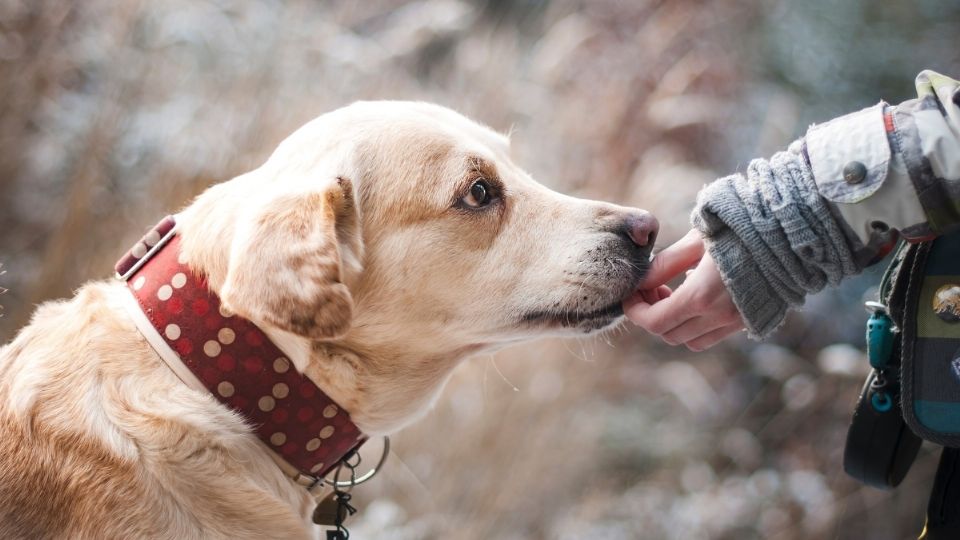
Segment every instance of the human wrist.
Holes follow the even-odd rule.
[[[861,267],[855,262],[847,236],[826,201],[818,194],[808,165],[803,155],[792,144],[791,151],[777,153],[768,160],[752,160],[745,175],[737,174],[722,178],[708,185],[698,194],[697,205],[692,216],[693,225],[703,236],[735,304],[752,336],[763,337],[774,331],[784,319],[787,311],[802,304],[806,296],[859,271]]]
[[[763,339],[780,327],[785,319],[789,305],[766,280],[762,269],[741,240],[728,228],[722,230],[705,240],[707,251],[717,267],[724,285],[739,313],[750,338]]]

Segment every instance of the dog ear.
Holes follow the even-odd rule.
[[[359,219],[351,182],[343,178],[338,178],[324,187],[277,195],[261,204],[254,203],[255,210],[238,225],[230,253],[226,277],[220,292],[221,300],[227,309],[252,321],[312,339],[328,339],[342,336],[350,327],[354,308],[353,299],[344,280],[345,270],[359,270],[362,247],[359,228]]]

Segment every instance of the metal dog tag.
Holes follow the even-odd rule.
[[[313,513],[312,521],[316,524],[326,526],[335,526],[338,522],[342,523],[346,516],[347,510],[338,501],[335,492],[331,492],[318,503]]]

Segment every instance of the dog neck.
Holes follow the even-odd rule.
[[[371,347],[358,332],[336,341],[312,341],[290,333],[267,328],[265,332],[276,345],[287,354],[294,366],[335,401],[349,411],[351,419],[362,432],[372,437],[392,434],[420,418],[429,410],[457,365],[469,354],[471,350],[460,350],[444,353],[420,351],[401,351],[392,346]]]
[[[309,362],[304,373],[323,388],[330,388],[351,412],[351,417],[364,432],[370,435],[386,435],[397,431],[419,419],[430,409],[455,368],[464,357],[462,353],[432,354],[395,351],[387,352],[376,352],[355,342],[351,336],[342,341],[333,343],[312,343]]]
[[[477,347],[463,347],[452,350],[439,350],[436,340],[429,346],[403,349],[390,342],[382,342],[382,337],[365,332],[367,315],[361,302],[356,310],[353,328],[342,338],[322,341],[313,340],[254,321],[287,356],[298,371],[307,377],[332,399],[349,411],[351,419],[361,431],[371,437],[393,433],[415,421],[428,411],[456,366],[463,358],[476,351]],[[218,294],[227,275],[227,262],[234,236],[233,218],[240,203],[217,195],[215,186],[177,216],[178,226],[182,239],[181,248],[189,265],[205,275],[211,291]]]
[[[291,369],[290,353],[280,347],[253,322],[232,313],[209,288],[204,274],[189,266],[182,251],[174,217],[167,217],[136,243],[116,265],[117,276],[127,283],[131,295],[128,311],[138,329],[168,367],[189,387],[208,392],[244,419],[291,477],[311,487],[366,440],[341,404],[335,401],[298,369]]]

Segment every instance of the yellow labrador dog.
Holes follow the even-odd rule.
[[[262,167],[208,189],[177,216],[182,256],[192,271],[203,275],[226,309],[258,325],[298,370],[338,403],[362,432],[370,436],[394,433],[426,412],[457,364],[471,355],[543,335],[582,335],[609,327],[621,319],[621,301],[631,293],[646,269],[658,222],[643,211],[561,195],[538,184],[510,159],[507,138],[448,109],[421,102],[360,102],[319,117],[288,137]],[[280,469],[244,421],[208,393],[186,386],[160,358],[125,311],[130,293],[122,282],[98,282],[83,285],[72,299],[42,305],[19,335],[0,350],[0,538],[309,538],[319,530],[310,521],[314,499]]]

